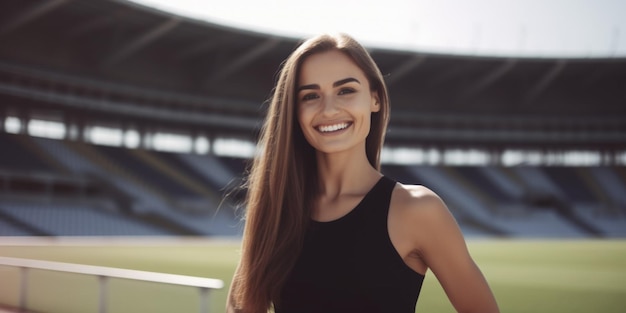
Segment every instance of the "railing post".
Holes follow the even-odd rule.
[[[20,311],[26,311],[27,309],[28,291],[29,272],[29,268],[27,267],[20,267],[21,271],[21,280],[20,299],[20,303],[19,305]]]
[[[106,276],[98,276],[99,280],[99,307],[98,312],[101,313],[105,313],[107,312],[108,284],[108,277]]]
[[[208,298],[209,292],[209,288],[207,288],[199,287],[200,297],[200,313],[208,313],[209,311],[209,303]]]

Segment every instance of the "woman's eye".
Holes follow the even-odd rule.
[[[317,94],[313,93],[308,93],[310,94],[306,94],[302,97],[302,101],[304,101],[313,100],[318,98]]]
[[[349,93],[353,93],[356,91],[352,88],[342,88],[339,92],[338,94],[340,95],[351,94]]]

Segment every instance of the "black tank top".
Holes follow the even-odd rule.
[[[407,266],[392,244],[388,232],[387,221],[391,196],[396,182],[383,176],[354,209],[344,216],[336,220],[328,222],[312,221],[306,233],[302,251],[282,290],[282,301],[275,304],[275,313],[341,312],[346,313],[354,312],[399,313],[414,313],[416,304],[424,277]]]

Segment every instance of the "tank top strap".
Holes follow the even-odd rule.
[[[383,176],[371,192],[367,195],[367,199],[364,199],[364,205],[368,208],[364,210],[364,222],[370,224],[370,227],[375,227],[378,229],[386,231],[387,229],[387,221],[390,203],[393,190],[395,187],[396,183],[393,179]]]
[[[395,189],[396,181],[386,176],[383,176],[379,185],[379,189],[377,193],[373,204],[385,209],[381,213],[387,214],[389,207],[393,190]]]

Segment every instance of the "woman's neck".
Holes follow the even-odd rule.
[[[379,171],[374,168],[369,162],[365,153],[353,154],[355,153],[344,153],[324,154],[318,152],[317,157],[320,196],[337,197],[343,194],[358,193],[364,190],[368,190],[382,175]]]

